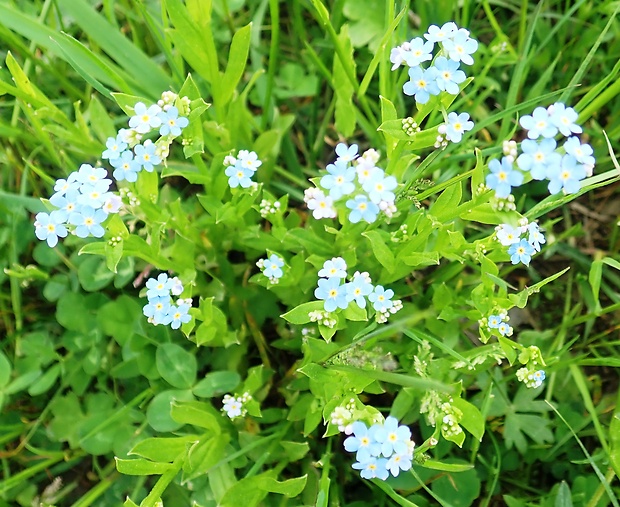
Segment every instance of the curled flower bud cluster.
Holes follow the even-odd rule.
[[[527,388],[537,388],[541,386],[546,377],[544,370],[532,370],[526,367],[522,367],[516,372],[516,376],[519,381],[524,383]]]
[[[259,206],[260,212],[261,217],[266,218],[268,215],[277,213],[281,207],[281,203],[278,201],[272,202],[266,199],[262,199]]]
[[[143,308],[143,314],[148,317],[148,321],[155,325],[170,325],[172,329],[178,329],[181,325],[190,321],[189,309],[191,308],[192,302],[191,298],[183,299],[179,299],[174,303],[171,296],[177,296],[181,295],[184,289],[182,284],[177,277],[171,278],[165,273],[161,273],[157,278],[151,278],[146,282],[148,303]]]

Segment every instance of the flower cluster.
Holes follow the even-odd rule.
[[[527,388],[537,388],[541,386],[546,377],[544,370],[539,368],[545,364],[539,348],[535,346],[530,346],[523,349],[519,355],[518,359],[521,364],[525,365],[516,372],[517,379],[521,382],[523,382]]]
[[[487,187],[496,191],[497,197],[508,197],[513,187],[518,187],[523,183],[525,174],[538,181],[548,180],[548,189],[551,194],[556,194],[562,191],[566,194],[577,193],[580,188],[580,181],[592,175],[595,164],[592,147],[588,144],[582,144],[577,136],[572,135],[582,133],[582,128],[576,122],[578,115],[576,111],[562,103],[558,102],[546,108],[537,107],[532,114],[521,117],[519,123],[527,132],[527,138],[521,144],[521,154],[517,156],[516,145],[503,146],[505,155],[501,160],[493,159],[489,162],[490,173],[486,178]],[[555,138],[559,133],[566,138],[560,149]]]
[[[343,258],[336,257],[326,261],[318,273],[319,279],[314,294],[317,299],[324,301],[324,311],[333,312],[339,308],[346,309],[353,300],[361,309],[366,309],[366,297],[371,303],[376,313],[376,320],[381,323],[386,322],[389,316],[402,309],[402,302],[398,300],[391,301],[395,293],[390,289],[386,289],[380,285],[373,286],[369,273],[356,271],[349,282],[341,283],[343,279],[347,279],[347,265]]]
[[[508,224],[501,224],[496,227],[496,237],[501,244],[508,247],[508,253],[510,256],[512,264],[517,264],[520,262],[528,266],[533,254],[541,251],[541,245],[547,242],[537,223],[535,222],[528,223],[527,219],[523,218],[520,222],[520,226],[514,227]]]
[[[281,203],[278,201],[272,202],[266,199],[262,199],[259,206],[260,213],[261,217],[266,218],[268,215],[277,213],[281,207]]]
[[[355,143],[349,147],[343,143],[339,143],[335,150],[337,158],[333,164],[329,164],[326,168],[328,174],[322,177],[319,182],[319,187],[306,189],[304,199],[308,207],[313,213],[314,219],[335,218],[337,214],[336,203],[346,197],[346,207],[349,211],[348,219],[352,223],[357,223],[363,220],[368,223],[374,222],[381,211],[389,218],[396,212],[394,191],[398,185],[395,177],[386,175],[384,171],[375,165],[379,159],[379,154],[373,149],[367,150],[362,156],[358,158],[358,147]]]
[[[111,180],[106,178],[107,174],[106,169],[86,164],[82,164],[79,170],[73,172],[65,179],[57,180],[54,187],[55,192],[51,197],[49,201],[56,209],[50,213],[40,212],[35,216],[35,233],[38,239],[47,241],[50,247],[56,246],[59,237],[65,238],[69,232],[81,238],[91,237],[102,238],[105,232],[102,224],[107,218],[109,213],[118,213],[122,203],[121,198],[116,194],[109,191]]]
[[[252,399],[252,397],[247,391],[242,395],[237,397],[226,394],[223,398],[223,406],[221,410],[231,419],[234,419],[239,417],[243,417],[247,414],[247,410],[244,405]]]
[[[362,478],[370,479],[375,478],[386,480],[390,474],[395,477],[399,475],[400,471],[406,471],[411,469],[415,445],[411,438],[411,431],[407,426],[399,424],[395,417],[386,417],[385,423],[377,423],[368,428],[365,423],[358,421],[352,423],[351,428],[353,434],[344,440],[344,448],[349,452],[355,452],[357,462],[352,465],[354,469],[359,470]]]
[[[396,69],[403,63],[409,67],[409,80],[403,87],[404,94],[413,95],[418,103],[425,104],[429,99],[431,95],[439,95],[442,90],[453,95],[460,93],[459,84],[465,81],[466,77],[465,73],[459,69],[460,61],[469,66],[473,64],[472,54],[476,52],[479,43],[470,36],[469,31],[463,28],[458,28],[454,22],[447,22],[441,28],[432,24],[424,37],[416,37],[391,50],[390,60],[393,64],[392,70]],[[439,48],[438,56],[433,59],[433,53],[436,42]],[[427,68],[422,67],[422,62],[432,61],[431,65]]]
[[[266,259],[259,259],[256,264],[265,276],[269,279],[270,283],[275,284],[279,283],[279,279],[283,276],[283,272],[282,268],[284,265],[284,260],[276,254],[272,254]]]
[[[134,114],[129,120],[129,129],[121,128],[115,137],[109,137],[106,142],[106,149],[102,154],[102,159],[107,159],[114,169],[113,176],[117,181],[137,182],[138,173],[143,170],[150,172],[168,156],[171,143],[177,137],[181,135],[182,131],[189,123],[187,117],[180,115],[180,109],[185,115],[189,113],[190,102],[187,97],[179,98],[177,94],[169,91],[163,93],[158,103],[148,106],[140,101],[134,105]],[[148,139],[141,143],[144,135],[148,134],[153,131],[158,131],[160,138],[154,142]]]
[[[224,165],[226,168],[225,173],[228,178],[228,183],[231,188],[241,187],[246,188],[257,185],[251,179],[255,172],[262,164],[257,155],[254,151],[240,150],[236,157],[229,155],[224,158]]]
[[[189,312],[192,302],[191,298],[183,299],[178,299],[174,305],[171,295],[176,296],[181,295],[184,289],[182,284],[177,277],[171,278],[165,273],[161,273],[157,278],[150,278],[146,283],[148,304],[143,307],[143,314],[148,317],[148,321],[155,325],[170,325],[172,329],[178,329],[181,325],[190,321],[191,319]]]
[[[486,322],[487,327],[491,330],[496,329],[498,333],[504,336],[511,336],[513,333],[513,329],[507,322],[509,318],[506,311],[502,311],[497,315],[493,314],[488,316]]]

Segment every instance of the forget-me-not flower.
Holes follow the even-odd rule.
[[[170,325],[172,329],[178,329],[181,325],[190,321],[191,317],[189,314],[190,305],[186,304],[180,304],[177,306],[171,305],[167,313],[170,317]]]
[[[357,273],[353,280],[346,285],[346,292],[347,302],[355,301],[358,306],[362,309],[366,307],[366,301],[365,297],[371,294],[373,290],[373,286],[368,277],[361,274]]]
[[[67,230],[63,223],[65,219],[63,216],[56,211],[52,211],[50,214],[43,212],[37,213],[34,224],[35,226],[35,234],[38,239],[47,242],[48,246],[52,248],[56,246],[58,242],[58,237],[67,237]]]
[[[251,178],[254,172],[250,169],[243,167],[237,164],[226,168],[225,173],[229,178],[228,183],[231,188],[235,188],[239,186],[243,188],[248,188],[252,186],[252,182]]]
[[[369,200],[366,195],[360,194],[349,200],[346,203],[347,208],[351,209],[349,216],[350,222],[355,223],[359,222],[361,220],[371,223],[375,221],[380,210],[378,205]]]
[[[117,159],[121,154],[127,148],[127,144],[121,135],[119,134],[115,137],[109,137],[106,142],[106,150],[102,154],[102,158],[111,161]]]
[[[369,459],[362,462],[357,462],[352,465],[352,468],[362,471],[360,473],[361,478],[370,479],[377,478],[385,481],[389,475],[387,468],[387,460],[384,458],[380,458],[370,457]]]
[[[159,132],[161,136],[171,135],[176,137],[181,135],[182,130],[189,125],[189,121],[186,117],[180,116],[179,118],[179,112],[176,107],[172,106],[165,111],[161,111],[158,116],[161,121],[161,126]]]
[[[376,311],[381,312],[388,310],[393,306],[393,302],[391,300],[394,295],[394,291],[390,289],[385,290],[382,285],[375,286],[373,292],[367,298],[373,303],[373,307]]]
[[[79,238],[85,238],[91,235],[97,238],[103,237],[105,232],[103,227],[100,224],[105,221],[108,215],[103,209],[95,209],[88,205],[84,205],[74,212],[69,217],[69,223],[77,226],[74,232]]]
[[[511,245],[520,241],[520,231],[516,228],[508,224],[500,224],[496,229],[496,235],[498,239],[502,245],[507,246]]]
[[[461,61],[468,65],[473,65],[474,61],[471,55],[477,51],[478,47],[478,42],[474,39],[470,38],[468,34],[459,30],[452,38],[448,38],[443,41],[443,49],[447,52],[450,59],[456,61]]]
[[[457,95],[460,91],[459,84],[465,81],[466,77],[465,73],[461,70],[459,70],[459,62],[440,56],[435,60],[434,65],[437,71],[436,74],[436,82],[440,90],[445,91],[453,95]]]
[[[420,37],[416,37],[409,42],[408,46],[408,50],[404,52],[403,57],[404,60],[409,67],[414,67],[419,66],[422,62],[432,60],[432,53],[434,46],[434,42],[426,41]]]
[[[538,142],[530,139],[526,139],[521,143],[522,154],[518,156],[516,162],[519,168],[524,171],[529,171],[533,179],[538,180],[542,180],[546,178],[548,168],[561,164],[561,155],[555,151],[556,147],[556,141],[552,138],[545,138]]]
[[[532,222],[527,225],[528,238],[527,239],[528,243],[534,248],[536,252],[540,252],[541,248],[541,244],[546,243],[546,239],[540,230],[538,225],[536,222]]]
[[[349,305],[346,296],[346,289],[344,285],[340,285],[340,278],[333,277],[328,279],[322,278],[318,280],[318,286],[315,290],[314,294],[317,299],[324,300],[324,310],[328,312],[333,312],[338,308],[345,309]]]
[[[375,172],[367,179],[364,182],[362,186],[364,190],[368,193],[368,196],[373,203],[378,204],[382,201],[393,202],[395,198],[395,195],[393,191],[397,186],[397,181],[395,177],[391,176],[385,176],[381,170],[381,173]]]
[[[543,107],[536,107],[531,115],[525,115],[520,118],[519,122],[522,127],[528,131],[528,138],[532,139],[536,139],[541,136],[547,138],[553,138],[558,133],[558,129],[552,122],[548,110]]]
[[[338,160],[333,164],[328,164],[326,168],[328,174],[322,177],[319,185],[329,191],[329,196],[335,200],[340,199],[343,195],[347,195],[353,192],[355,188],[354,180],[356,175],[355,169],[342,160]]]
[[[156,104],[152,105],[147,108],[145,104],[141,102],[137,102],[134,108],[135,115],[130,118],[129,122],[129,126],[137,132],[143,134],[150,132],[153,129],[158,128],[162,125],[162,120],[158,115],[163,110]]]
[[[584,165],[580,164],[574,156],[567,154],[562,157],[561,166],[555,166],[548,169],[547,176],[549,180],[548,189],[551,194],[555,194],[562,191],[567,194],[579,192],[580,186],[580,181],[585,178],[587,174]]]
[[[138,173],[141,169],[141,166],[135,158],[133,152],[129,150],[125,150],[120,156],[110,161],[110,163],[115,169],[113,172],[113,176],[117,181],[121,181],[125,180],[129,182],[136,182]]]
[[[148,172],[152,172],[155,165],[161,164],[161,158],[156,153],[157,146],[150,140],[146,140],[143,144],[139,144],[134,147],[135,156],[134,160],[145,170]]]
[[[464,132],[469,131],[474,127],[474,123],[470,119],[470,115],[467,113],[463,113],[457,114],[455,111],[448,114],[447,122],[445,125],[445,136],[452,142],[457,143],[461,141]]]
[[[398,424],[398,420],[392,416],[388,416],[383,424],[379,427],[374,434],[375,439],[381,446],[381,453],[386,457],[390,457],[393,453],[398,454],[405,454],[409,451],[407,442],[411,439],[411,431],[407,426]]]
[[[486,186],[496,191],[496,196],[500,198],[507,198],[511,193],[511,188],[521,185],[523,181],[523,174],[513,169],[512,161],[507,157],[503,157],[501,163],[497,159],[493,159],[489,162],[488,166],[492,173],[486,176]]]
[[[322,268],[318,273],[318,276],[324,278],[340,278],[338,279],[346,278],[347,274],[346,275],[347,266],[345,260],[341,257],[335,257],[330,260],[325,261]]]
[[[355,452],[357,461],[364,461],[372,456],[378,456],[381,451],[381,446],[375,439],[373,434],[376,429],[373,426],[372,433],[363,422],[357,421],[352,424],[352,435],[345,439],[344,444],[344,448],[349,452]]]
[[[428,41],[435,42],[442,42],[448,39],[453,37],[457,34],[458,30],[457,25],[453,22],[445,22],[440,29],[440,27],[436,25],[429,25],[428,32],[423,35]]]
[[[489,328],[493,329],[497,329],[502,322],[502,318],[498,315],[490,315],[487,319],[487,324]]]
[[[403,85],[403,92],[409,96],[413,96],[418,103],[423,104],[427,103],[429,100],[431,95],[438,95],[440,90],[436,82],[436,75],[437,71],[433,66],[425,70],[420,67],[414,67],[409,69],[409,81]]]
[[[165,273],[160,273],[157,278],[158,279],[151,278],[146,282],[147,292],[147,297],[149,300],[157,297],[168,296],[173,285],[173,280]]]
[[[535,252],[534,248],[526,239],[522,239],[517,243],[515,243],[510,246],[507,253],[511,256],[511,264],[517,264],[520,262],[528,266],[532,256]]]
[[[281,269],[284,265],[284,261],[280,257],[275,254],[271,254],[268,259],[263,260],[263,275],[270,279],[274,279],[277,280],[283,276],[283,270]]]
[[[578,162],[587,166],[594,166],[595,162],[592,146],[586,143],[581,145],[580,139],[573,135],[566,140],[563,146],[566,153],[573,156]]]
[[[557,102],[548,108],[551,123],[556,126],[560,133],[566,137],[570,136],[574,133],[582,133],[582,128],[576,122],[578,118],[578,114],[572,107],[566,107],[562,102]]]
[[[337,156],[337,160],[343,162],[350,162],[358,157],[358,144],[353,144],[350,146],[348,146],[344,143],[338,143],[335,149],[335,152]]]

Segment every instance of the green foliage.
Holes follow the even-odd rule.
[[[0,373],[1,506],[149,506],[394,505],[618,506],[620,420],[614,368],[618,368],[617,318],[620,302],[619,229],[615,204],[620,170],[613,151],[618,142],[618,7],[609,2],[500,3],[463,1],[213,1],[111,2],[23,0],[0,3],[2,51],[0,133],[2,140],[0,179],[1,322]],[[54,183],[86,163],[111,169],[101,155],[108,138],[127,125],[137,103],[154,104],[167,89],[179,94],[175,103],[189,122],[156,170],[114,185],[124,200],[122,211],[107,218],[104,237],[83,239],[69,233],[53,250],[34,236],[34,214],[50,211]],[[514,210],[483,188],[490,158],[500,156],[504,139],[523,140],[518,118],[559,100],[574,107],[598,161],[577,194],[547,196],[546,185],[531,181],[515,190]],[[303,200],[306,188],[319,185],[339,141],[381,152],[376,164],[398,181],[392,216],[352,223],[344,205],[333,219],[317,220]],[[422,105],[401,93],[407,72],[390,70],[390,49],[450,19],[469,30],[481,44],[458,95],[445,94]],[[413,467],[386,481],[361,479],[343,445],[343,427],[357,419],[369,425],[391,415],[410,428],[415,446]],[[373,284],[393,290],[403,309],[382,315],[370,301],[329,312],[315,294],[319,269],[334,256],[345,260],[349,280],[355,271],[368,272]],[[164,272],[179,277],[192,319],[175,329],[146,320],[147,279]],[[523,219],[538,220],[548,240],[529,266],[514,265],[492,228]],[[224,165],[241,150],[254,151],[262,162],[249,188],[230,188]],[[448,111],[468,112],[476,124],[460,143],[434,148]],[[510,316],[515,335],[504,335],[487,324],[489,316],[503,312]],[[257,265],[274,255],[281,259],[283,275],[275,282]],[[547,377],[542,387],[528,388],[526,375],[544,369]]]

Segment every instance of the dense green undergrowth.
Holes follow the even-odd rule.
[[[618,182],[620,31],[617,2],[438,1],[320,0],[4,1],[0,1],[1,66],[0,71],[0,246],[2,265],[0,376],[0,505],[85,506],[392,505],[617,506],[620,443],[618,396],[620,281]],[[462,57],[464,75],[425,96],[413,93],[430,74],[409,79],[406,65],[393,70],[394,48],[452,20],[460,28],[474,60]],[[554,123],[562,104],[577,111],[574,119],[542,138],[554,139],[548,155],[564,172],[547,169],[539,178],[523,158],[540,126],[527,121],[537,108],[551,106],[548,121]],[[587,154],[575,162],[565,136],[592,147],[597,162],[592,169]],[[445,40],[434,47],[437,68],[456,60]],[[74,190],[77,207],[60,216]],[[120,162],[123,149],[142,167]],[[432,62],[407,64],[421,74]]]

